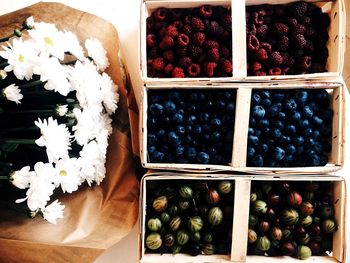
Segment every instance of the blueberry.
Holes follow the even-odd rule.
[[[269,127],[265,127],[261,129],[262,134],[265,135],[269,133],[270,132],[270,128]]]
[[[186,105],[186,103],[185,102],[181,100],[182,101],[178,101],[177,104],[178,108],[180,109],[184,109]]]
[[[280,130],[283,130],[285,126],[284,126],[283,122],[279,121],[277,121],[273,123],[273,127]]]
[[[293,141],[296,146],[300,146],[300,145],[304,144],[304,137],[303,137],[299,135],[297,137],[296,135],[293,139]]]
[[[163,138],[164,137],[166,132],[165,131],[164,129],[160,129],[156,132],[156,136],[159,138]]]
[[[183,115],[179,113],[175,113],[172,118],[173,122],[178,124],[182,124],[184,120],[184,119]]]
[[[303,131],[303,129],[307,129],[310,125],[309,121],[306,119],[302,119],[304,120],[299,121],[299,126]]]
[[[254,157],[256,152],[254,147],[248,147],[247,150],[247,158],[250,159]]]
[[[210,139],[211,137],[209,134],[205,133],[206,134],[202,134],[202,140],[207,143]]]
[[[284,149],[280,148],[282,147],[277,147],[273,150],[272,154],[273,158],[277,161],[279,161],[283,159],[285,155],[285,153]]]
[[[285,132],[289,135],[294,135],[296,132],[296,127],[294,125],[290,124],[285,127]]]
[[[210,123],[212,126],[212,127],[216,128],[220,128],[222,123],[221,124],[221,120],[217,118],[215,118],[211,120]]]
[[[276,104],[272,105],[269,109],[269,111],[268,111],[270,116],[273,117],[278,117],[280,111],[280,107]]]
[[[332,146],[330,142],[326,141],[325,140],[322,144],[322,146],[325,152],[329,153],[330,151],[331,153],[332,147]]]
[[[290,116],[290,120],[295,123],[300,121],[301,118],[301,114],[297,111],[293,111]]]
[[[149,154],[153,153],[156,149],[156,147],[154,146],[149,146],[147,149],[147,150]]]
[[[199,152],[197,156],[197,161],[200,163],[205,164],[209,163],[210,159],[209,155],[205,152]]]
[[[216,109],[221,110],[225,109],[226,107],[226,103],[224,101],[220,100],[216,102]]]
[[[176,101],[180,98],[180,93],[178,91],[172,90],[174,91],[170,91],[168,96],[171,100]]]
[[[214,132],[211,136],[212,141],[214,142],[218,142],[222,140],[222,136],[220,132]]]
[[[327,137],[327,138],[331,136],[332,131],[331,127],[330,127],[323,125],[320,130],[321,134],[326,137]]]
[[[319,130],[314,130],[313,138],[317,139],[317,140],[321,138],[321,134]]]
[[[191,114],[195,114],[197,110],[197,107],[195,105],[191,104],[187,104],[187,108],[186,106],[187,113]]]
[[[294,95],[294,97],[297,103],[304,104],[305,104],[308,98],[308,92],[304,90],[301,90],[297,91]]]
[[[280,142],[284,144],[288,144],[291,143],[291,137],[283,135],[280,137]]]
[[[187,134],[192,134],[193,132],[193,126],[189,125],[186,125],[186,129],[185,127],[186,131]]]
[[[294,160],[294,156],[292,155],[288,155],[284,157],[284,160],[285,164],[289,164],[288,165],[292,164]]]
[[[180,145],[178,145],[175,149],[175,155],[178,156],[182,155],[183,154],[185,150],[184,146]]]
[[[265,143],[271,148],[272,147],[275,145],[275,141],[272,139],[267,139]]]
[[[180,109],[176,112],[182,115],[186,114],[185,113],[184,109]]]
[[[196,158],[197,154],[197,152],[195,148],[194,147],[191,147],[187,148],[187,149],[185,154],[188,159],[192,161],[193,160]]]
[[[310,148],[305,151],[306,156],[311,155],[317,154],[316,153],[316,151]]]
[[[232,100],[234,96],[233,93],[234,92],[229,91],[225,91],[223,94],[223,98],[227,101],[228,101]]]
[[[258,105],[259,105],[261,101],[261,97],[256,93],[253,93],[251,99],[251,103],[253,106]]]
[[[298,155],[302,155],[300,154],[304,153],[304,147],[302,146],[298,146],[296,149],[296,153],[294,154]]]
[[[248,128],[248,135],[254,135],[254,129],[252,128]]]
[[[203,92],[199,92],[198,95],[198,100],[202,101],[206,100],[206,97],[204,93]]]
[[[281,137],[282,135],[282,134],[281,130],[280,130],[276,128],[275,128],[271,130],[271,134],[272,138],[277,139]]]
[[[261,98],[265,99],[269,99],[270,97],[270,92],[267,90],[262,90],[260,93]]]
[[[176,106],[174,102],[170,101],[166,101],[164,104],[165,110],[167,114],[171,114],[175,113],[176,109]]]
[[[251,127],[255,127],[256,125],[256,119],[251,117],[250,116],[249,123],[250,128]]]
[[[296,110],[297,108],[297,104],[294,99],[287,99],[285,102],[285,108],[288,112],[292,112]]]
[[[154,151],[150,156],[151,161],[154,162],[161,162],[163,161],[165,156],[163,152],[158,151]]]
[[[212,101],[208,100],[207,102],[206,100],[205,107],[208,111],[209,110],[213,109],[214,105]]]
[[[180,135],[184,135],[186,131],[186,129],[182,126],[177,126],[176,128],[176,132]]]
[[[262,130],[255,130],[254,135],[258,137],[260,137],[262,132],[260,131]]]
[[[169,131],[168,137],[169,141],[173,143],[177,143],[175,142],[179,141],[179,137],[175,132],[171,131],[170,133]]]
[[[147,123],[149,128],[153,128],[157,126],[158,122],[156,118],[148,118]]]
[[[227,114],[231,114],[235,113],[235,104],[233,103],[228,103],[226,107],[226,112]]]
[[[278,117],[279,120],[284,121],[285,121],[286,118],[286,114],[283,112],[279,112]]]
[[[191,135],[186,135],[184,138],[184,142],[187,143],[191,143],[192,142],[192,138]]]
[[[313,111],[310,106],[306,105],[305,106],[301,108],[301,114],[307,118],[311,118],[313,115]]]
[[[306,157],[306,161],[307,165],[312,166],[319,166],[321,164],[321,160],[319,156],[315,154],[311,154],[313,155],[307,155]]]
[[[158,103],[154,103],[150,105],[150,108],[149,108],[152,115],[158,116],[163,114],[164,109],[163,105],[162,105]]]
[[[207,113],[201,113],[199,119],[203,122],[208,122],[210,118],[210,115]]]
[[[197,123],[197,117],[195,115],[191,115],[187,118],[186,123],[189,125],[193,125]]]
[[[269,127],[269,121],[266,119],[261,119],[260,121],[259,119],[258,126],[262,128]]]
[[[193,131],[194,134],[198,135],[202,133],[202,127],[199,125],[195,125]]]
[[[264,160],[262,156],[261,155],[257,155],[253,157],[251,161],[253,166],[258,167],[262,167],[264,164]]]
[[[313,116],[312,119],[312,123],[316,126],[322,126],[323,122],[323,118],[322,120],[321,118],[317,116]]]
[[[288,144],[285,149],[286,153],[286,154],[291,155],[293,155],[296,151],[296,147],[294,145],[290,144]]]
[[[217,154],[218,153],[217,149],[213,147],[209,147],[208,150],[209,155],[212,156]]]
[[[275,102],[280,102],[284,99],[285,95],[284,93],[280,92],[273,92],[272,95],[272,101]]]
[[[323,151],[322,144],[320,142],[316,142],[314,145],[313,149],[318,153],[322,153]]]
[[[270,107],[272,103],[270,99],[264,99],[261,103],[262,106],[266,108]]]
[[[304,130],[303,131],[303,135],[306,137],[304,138],[309,138],[314,136],[314,132],[312,128],[308,128]]]
[[[264,118],[265,114],[265,109],[261,106],[254,106],[252,110],[252,116],[256,118],[256,119],[260,119]]]
[[[319,108],[317,104],[313,101],[312,101],[308,103],[308,105],[314,112],[319,110]]]
[[[307,148],[313,148],[316,142],[313,138],[306,138],[305,141],[305,143],[304,143]]]
[[[218,154],[217,156],[216,154],[213,158],[213,163],[216,164],[222,164],[226,161],[223,160],[225,160],[223,156]]]
[[[262,154],[266,154],[269,150],[269,146],[267,144],[263,143],[261,144],[260,144],[258,148],[260,153]]]
[[[251,145],[258,146],[259,144],[259,139],[258,137],[253,135],[249,135],[248,137],[248,141],[249,145]]]
[[[197,93],[191,92],[189,96],[190,101],[194,102],[198,101],[199,98]]]
[[[147,141],[149,146],[155,145],[157,142],[157,136],[155,134],[149,133],[147,136]]]

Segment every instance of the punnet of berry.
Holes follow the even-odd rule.
[[[247,166],[254,167],[294,167],[325,166],[328,162],[328,155],[331,151],[331,145],[332,123],[333,112],[330,106],[330,94],[324,89],[302,89],[276,90],[253,90],[251,100],[251,107],[248,134],[247,161]]]
[[[335,220],[333,190],[334,184],[331,182],[295,182],[281,181],[277,182],[261,181],[252,182],[252,190],[250,196],[249,231],[248,232],[248,255],[275,256],[291,256],[302,260],[306,260],[312,256],[328,256],[332,251],[333,234],[337,231],[337,224]]]
[[[153,11],[146,21],[147,68],[147,77],[163,78],[226,77],[232,76],[232,26],[231,11],[229,7],[204,5],[196,8],[176,8],[172,9],[164,8],[159,8]]]
[[[325,72],[328,56],[327,43],[329,39],[328,28],[330,25],[329,13],[322,13],[322,9],[311,3],[301,2],[296,2],[286,5],[260,5],[247,7],[246,14],[246,23],[248,66],[247,71],[249,76],[284,75],[290,75]]]
[[[179,163],[202,164],[227,164],[231,162],[233,146],[233,137],[236,103],[236,90],[221,89],[209,90],[188,90],[172,89],[171,91],[167,90],[148,90],[148,97],[147,128],[147,149],[149,161],[153,163]]]
[[[225,254],[229,254],[231,250],[234,197],[234,180],[164,180],[158,181],[152,180],[146,182],[146,202],[145,241],[146,253],[170,253],[174,254],[181,253],[189,254],[193,256],[202,255]]]

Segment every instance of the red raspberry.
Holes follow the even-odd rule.
[[[255,61],[251,63],[250,66],[251,71],[254,72],[258,71],[262,69],[262,66],[260,62],[257,62]]]
[[[257,76],[266,76],[267,75],[266,72],[262,71],[258,71],[254,72],[254,75]]]
[[[231,14],[226,14],[228,15],[224,15],[220,20],[221,25],[225,28],[223,29],[229,30],[227,31],[232,31],[232,19]]]
[[[168,12],[169,11],[165,8],[159,8],[152,14],[154,14],[154,18],[158,21],[160,22],[165,20]]]
[[[226,58],[231,58],[231,54],[230,50],[226,47],[222,45],[219,47],[219,50],[221,57]]]
[[[183,26],[182,31],[183,34],[190,36],[192,35],[192,29],[190,25],[187,24]]]
[[[193,45],[190,45],[189,48],[189,55],[193,58],[195,59],[200,57],[203,53],[203,49],[201,47]]]
[[[186,15],[184,19],[184,23],[188,25],[190,25],[193,21],[193,16],[191,15]]]
[[[205,40],[205,34],[201,33],[202,32],[198,32],[193,35],[193,39],[192,40],[195,45],[202,46]]]
[[[201,19],[197,18],[193,18],[191,25],[192,23],[192,30],[195,32],[204,31],[205,27],[204,24]]]
[[[253,24],[246,24],[246,35],[252,34],[250,35],[256,35],[257,31],[257,29],[255,25]]]
[[[165,66],[163,58],[159,57],[154,59],[153,58],[152,67],[153,69],[158,70],[158,71],[163,70],[164,66]]]
[[[163,52],[163,58],[168,61],[171,62],[173,62],[175,57],[174,54],[175,53],[171,50],[167,50]]]
[[[283,62],[283,58],[280,53],[281,52],[276,51],[274,52],[272,52],[270,58],[272,64],[278,66],[282,64]]]
[[[179,34],[177,38],[177,42],[180,47],[184,47],[188,46],[188,45],[190,41],[188,36],[184,34]]]
[[[172,77],[175,78],[184,78],[185,76],[183,69],[179,67],[174,67],[174,68],[172,72]]]
[[[268,31],[268,27],[267,25],[263,25],[259,27],[258,26],[256,33],[256,35],[260,38],[265,38],[267,35]]]
[[[169,36],[165,36],[162,40],[160,44],[159,45],[160,49],[164,49],[163,50],[172,48],[174,46],[174,42],[173,38],[172,38]]]
[[[179,60],[179,64],[182,68],[186,68],[193,63],[192,62],[192,61],[190,57],[188,57],[184,56],[186,57],[181,57]]]
[[[156,41],[157,40],[155,35],[153,34],[148,34],[146,39],[147,45],[147,47],[153,47],[157,44]]]
[[[213,62],[209,62],[204,65],[204,70],[207,76],[210,77],[214,76],[214,71],[217,66],[217,64]]]
[[[204,46],[205,49],[209,50],[213,48],[219,48],[219,45],[217,41],[211,40],[207,40],[209,41],[205,41],[203,46]]]
[[[199,10],[199,15],[204,18],[210,18],[212,15],[213,11],[211,6],[209,5],[204,5],[200,7]]]
[[[263,61],[267,59],[268,57],[267,51],[265,49],[261,48],[258,49],[258,50],[254,52],[254,56],[257,61]]]
[[[220,58],[219,50],[216,48],[212,48],[214,49],[210,49],[207,54],[208,60],[211,62],[218,62]]]
[[[178,35],[178,31],[176,27],[171,25],[167,27],[165,33],[167,35],[173,38],[177,37]]]
[[[269,43],[263,42],[261,43],[260,44],[260,48],[261,48],[265,49],[268,54],[270,54],[272,51],[272,47]]]
[[[217,21],[211,20],[207,28],[207,33],[210,35],[215,37],[221,35],[223,33],[223,29],[219,24]]]
[[[276,23],[275,25],[274,23],[273,30],[274,34],[278,36],[283,36],[288,34],[289,30],[288,26],[282,23]]]
[[[281,68],[277,67],[276,67],[269,69],[268,74],[271,75],[281,75],[282,71]]]
[[[283,51],[288,51],[289,47],[289,38],[287,36],[283,36],[277,43],[277,46],[278,50]]]
[[[296,66],[300,71],[305,72],[311,65],[312,61],[311,57],[307,56],[303,56],[303,57],[298,58],[296,62]]]
[[[233,71],[232,64],[229,60],[225,59],[223,59],[221,65],[221,69],[222,73],[228,73],[226,74],[231,73],[232,75],[232,69]]]
[[[179,20],[175,21],[172,23],[172,27],[173,26],[178,30],[182,29],[183,25],[183,22],[181,21],[177,21]]]
[[[290,75],[294,74],[294,72],[291,68],[287,67],[283,68],[282,69],[282,75]]]
[[[248,41],[247,46],[249,51],[257,51],[259,48],[259,40],[253,35],[249,35],[248,37]]]
[[[223,33],[219,36],[219,40],[222,42],[224,42],[231,41],[232,37],[232,33],[228,31],[223,31]]]
[[[254,12],[251,14],[251,18],[253,23],[254,24],[258,26],[258,25],[262,25],[264,22],[262,14],[258,12]]]
[[[303,25],[299,24],[293,29],[293,33],[295,34],[299,34],[304,35],[306,31],[306,27]]]
[[[154,22],[153,17],[148,17],[146,20],[146,26],[147,32],[151,31],[152,30],[154,26]]]
[[[294,45],[295,49],[300,50],[302,50],[306,44],[306,41],[303,35],[299,34],[296,34],[292,36],[292,41]]]
[[[192,64],[188,66],[187,69],[188,74],[190,77],[194,77],[199,76],[201,69],[199,65],[197,64]]]
[[[157,47],[153,47],[147,52],[148,58],[153,59],[159,56],[158,49]]]
[[[167,64],[164,68],[164,72],[167,74],[171,74],[173,70],[173,68],[174,68],[172,64],[168,63],[170,64]]]

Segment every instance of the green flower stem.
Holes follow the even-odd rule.
[[[35,144],[35,140],[33,139],[27,139],[11,138],[2,138],[4,139],[0,139],[0,142],[11,144],[20,144],[29,145],[33,145]]]
[[[41,80],[37,80],[30,82],[19,86],[19,88],[23,89],[24,88],[35,87],[41,85],[42,85],[46,82],[42,82]]]
[[[4,162],[0,162],[0,166],[12,167],[14,165],[12,163]]]
[[[0,133],[6,133],[17,132],[21,131],[25,132],[30,131],[34,131],[39,130],[39,127],[20,127],[16,128],[10,128],[1,130]]]
[[[3,38],[0,38],[0,43],[3,42],[7,41],[11,38],[15,36],[21,37],[19,36],[22,34],[18,33],[20,34],[18,35],[17,36],[15,31],[19,30],[17,31],[21,32],[27,28],[23,27],[22,27],[18,29],[15,29],[13,33]]]
[[[9,177],[7,176],[0,176],[0,180],[9,180]]]
[[[9,114],[34,114],[40,116],[42,114],[54,114],[55,112],[55,110],[24,110],[20,111],[21,110],[17,111],[7,111],[4,113]]]

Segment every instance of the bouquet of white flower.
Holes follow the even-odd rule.
[[[57,200],[51,201],[55,189],[60,188],[63,193],[73,193],[85,182],[89,185],[101,183],[105,176],[105,166],[108,138],[112,131],[111,116],[116,111],[119,98],[118,88],[104,71],[109,65],[105,50],[97,39],[85,39],[86,55],[76,35],[69,31],[59,31],[54,24],[35,22],[31,16],[23,23],[22,28],[15,29],[13,34],[0,40],[4,44],[0,53],[0,179],[7,180],[20,189],[27,189],[25,198],[15,200],[18,205],[25,201],[31,216],[40,214],[48,221],[55,224],[57,219],[63,217],[64,205]],[[26,37],[22,37],[23,32],[27,32]]]

